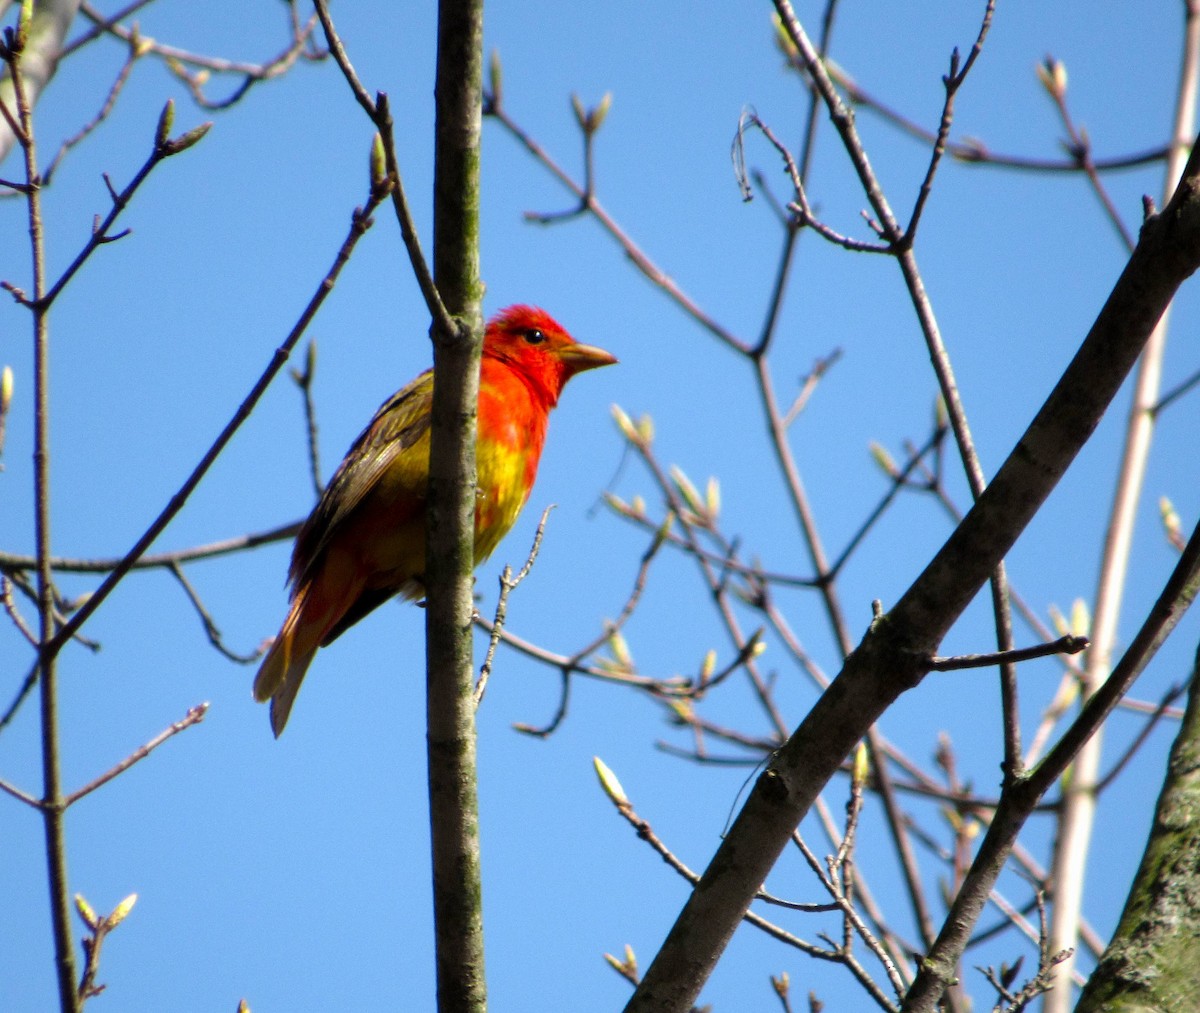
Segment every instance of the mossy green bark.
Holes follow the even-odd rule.
[[[1193,672],[1185,716],[1170,756],[1166,780],[1160,796],[1146,849],[1116,933],[1081,996],[1075,1013],[1192,1013],[1200,1008],[1200,678],[1200,666]]]

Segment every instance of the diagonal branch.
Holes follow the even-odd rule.
[[[78,611],[58,631],[50,647],[56,652],[96,610],[183,507],[189,497],[236,432],[249,416],[330,293],[357,243],[372,224],[371,215],[387,196],[388,186],[374,186],[366,205],[355,209],[348,234],[329,269],[297,322],[232,417],[180,488],[135,544]]]
[[[818,793],[868,728],[903,691],[917,687],[923,676],[921,659],[930,655],[1024,530],[1097,425],[1179,286],[1200,266],[1200,151],[1195,151],[1168,207],[1145,222],[1138,245],[1079,351],[1003,466],[949,539],[888,614],[877,617],[861,644],[791,738],[774,756],[679,917],[626,1010],[633,1012],[687,1010],[698,994],[750,902]]]

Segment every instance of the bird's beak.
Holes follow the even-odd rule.
[[[577,343],[573,343],[558,349],[558,356],[571,374],[618,363],[617,358],[599,347]]]

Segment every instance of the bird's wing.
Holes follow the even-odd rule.
[[[302,582],[340,527],[404,452],[418,443],[430,431],[433,380],[432,371],[426,371],[382,404],[369,424],[357,438],[325,489],[317,505],[297,536],[288,580],[295,586]],[[428,467],[426,462],[414,462],[414,475],[427,476]],[[414,488],[414,497],[424,495],[424,488]]]

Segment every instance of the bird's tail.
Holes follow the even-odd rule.
[[[331,576],[326,572],[298,587],[293,597],[289,613],[260,667],[253,685],[254,698],[261,703],[270,700],[270,717],[273,733],[277,739],[284,729],[301,684],[317,650],[328,634],[345,613],[349,602],[354,602],[360,587],[350,587],[343,581],[323,579]]]

